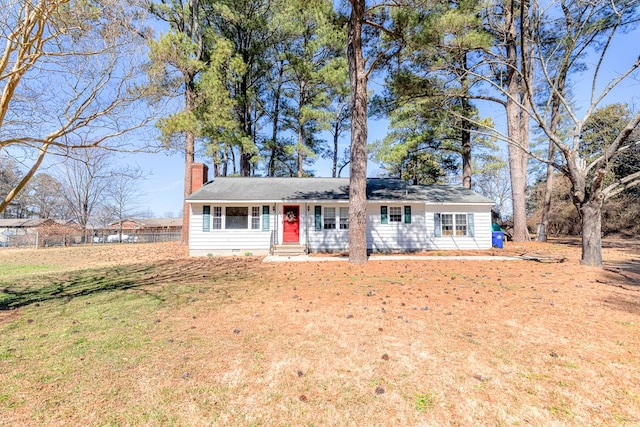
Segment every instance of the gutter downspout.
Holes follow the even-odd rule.
[[[275,225],[274,223],[275,234],[274,245],[278,245],[279,243],[279,232],[280,216],[277,202],[275,202],[274,205]]]
[[[306,209],[305,216],[305,232],[306,250],[307,254],[310,252],[309,247],[309,209],[308,202],[305,202],[305,211]]]

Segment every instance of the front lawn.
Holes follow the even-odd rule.
[[[0,251],[0,266],[13,265],[11,270],[0,269],[0,421],[10,425],[262,425],[266,426],[507,425],[637,425],[640,421],[640,300],[633,271],[625,268],[637,266],[638,250],[624,246],[606,249],[607,270],[580,267],[577,247],[561,243],[511,245],[511,250],[545,261],[380,260],[355,268],[343,262],[262,264],[259,257],[187,258],[177,245],[121,245],[52,249],[28,252]]]

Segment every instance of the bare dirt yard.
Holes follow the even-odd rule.
[[[356,267],[345,262],[263,263],[260,257],[188,258],[184,248],[176,244],[129,244],[34,250],[0,250],[0,425],[357,426],[431,426],[520,425],[551,426],[640,425],[640,241],[605,240],[603,269],[580,266],[578,240],[558,239],[546,244],[508,242],[504,248],[474,254],[522,256],[525,260],[457,260],[445,256],[471,253],[428,253],[439,258],[428,260],[381,258]]]

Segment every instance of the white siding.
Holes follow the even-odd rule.
[[[406,252],[428,250],[476,249],[491,249],[491,205],[426,205],[422,203],[397,203],[369,203],[366,210],[367,220],[367,248],[373,252]],[[314,203],[285,203],[269,204],[269,231],[255,230],[215,230],[211,227],[209,231],[203,231],[203,205],[210,205],[212,215],[214,203],[198,204],[190,204],[191,212],[189,246],[191,255],[226,254],[236,254],[241,255],[249,252],[255,255],[267,254],[270,248],[272,231],[277,235],[277,243],[282,243],[282,205],[300,205],[300,244],[306,244],[310,252],[348,252],[348,230],[340,230],[338,220],[336,229],[315,231],[315,206],[325,207],[335,207],[338,213],[340,207],[348,206],[347,203],[320,204]],[[448,214],[473,213],[474,219],[474,236],[451,236],[435,237],[434,226],[434,213]],[[390,222],[390,212],[388,208],[394,206],[401,207],[402,222]],[[411,224],[404,223],[404,206],[411,206]],[[381,206],[387,206],[388,220],[386,224],[381,223]],[[260,206],[261,212],[263,204],[256,203],[247,205],[235,204],[217,205],[220,206],[250,206]]]
[[[425,208],[423,203],[403,203],[386,203],[368,204],[367,209],[367,248],[373,252],[412,252],[425,250],[427,242],[426,238],[425,217]],[[390,207],[400,207],[402,218],[401,222],[392,222],[390,216]],[[411,206],[411,223],[408,224],[404,222],[404,206]],[[387,206],[387,222],[385,225],[381,220],[381,206]]]
[[[461,249],[465,250],[474,249],[489,249],[492,245],[491,218],[491,206],[485,205],[448,205],[426,205],[425,216],[426,231],[427,241],[426,245],[428,250],[452,250]],[[473,213],[474,221],[474,236],[447,236],[435,237],[434,213],[448,214]]]
[[[222,206],[213,204],[199,204],[191,203],[190,208],[191,216],[189,230],[189,248],[191,256],[204,256],[210,254],[216,255],[225,254],[236,254],[241,255],[249,253],[256,255],[260,255],[268,253],[270,245],[271,230],[274,229],[275,216],[273,212],[273,206],[269,207],[270,211],[269,220],[270,226],[268,231],[262,231],[262,227],[256,230],[247,229],[240,230],[236,229],[232,230],[224,230],[226,229],[214,230],[211,226],[209,231],[203,231],[203,205],[211,206],[211,212],[213,215],[213,206]],[[250,206],[258,206],[258,204],[246,205],[236,204],[234,205],[223,205],[223,208],[227,206],[249,206],[249,214],[251,211]],[[262,205],[259,205],[261,210],[262,213]]]
[[[326,204],[309,204],[309,210],[306,223],[306,229],[308,233],[308,239],[306,243],[310,252],[344,252],[348,250],[348,229],[339,229],[339,220],[336,218],[336,229],[327,229],[315,230],[315,206],[322,206],[322,217],[324,220],[324,208],[328,207],[332,207],[336,209],[336,213],[339,213],[339,207],[348,207],[348,203],[336,204]]]
[[[367,223],[367,248],[373,252],[392,252],[425,250],[426,238],[424,204],[399,203],[392,203],[384,206],[395,206],[401,208],[402,222],[389,222],[381,225],[380,214],[380,204],[368,204],[366,209]],[[324,207],[335,207],[337,212],[340,206],[346,206],[346,204],[324,204],[320,205],[310,205],[308,230],[309,234],[308,244],[311,252],[341,252],[348,251],[348,230],[334,229],[316,231],[314,206],[321,206],[324,220]],[[412,220],[410,224],[404,223],[404,206],[411,206],[411,214]]]

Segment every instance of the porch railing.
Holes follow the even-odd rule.
[[[269,254],[272,255],[274,254],[275,247],[277,244],[277,230],[272,230],[271,233],[270,239]]]

